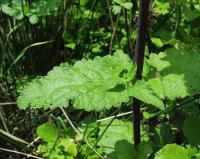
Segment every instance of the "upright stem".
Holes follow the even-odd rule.
[[[144,54],[146,39],[147,38],[148,24],[149,5],[150,1],[148,0],[141,0],[139,13],[138,24],[138,31],[136,43],[135,52],[135,60],[137,65],[137,69],[135,77],[136,80],[140,80],[142,79],[142,75],[144,59]],[[134,99],[133,106],[133,115],[134,133],[134,141],[136,147],[140,142],[141,138],[140,131],[140,101],[136,99]]]

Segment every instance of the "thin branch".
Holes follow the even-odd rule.
[[[18,103],[14,102],[6,102],[4,103],[0,103],[0,106],[12,105],[16,105]]]
[[[40,157],[39,157],[29,154],[17,151],[3,148],[0,148],[1,151],[4,151],[13,153],[23,155],[27,157],[27,158],[31,158],[30,157],[32,158],[39,159],[45,159]]]
[[[129,115],[133,113],[133,111],[129,111],[129,112],[122,113],[115,116],[112,116],[105,118],[97,120],[97,122],[100,122],[108,120],[115,118],[120,117],[127,115]],[[143,111],[147,109],[147,107],[140,109],[140,111]]]
[[[27,149],[28,148],[34,145],[34,143],[38,141],[40,138],[38,136],[35,140],[34,138],[34,142],[33,140],[30,144],[27,145]]]
[[[118,27],[119,19],[121,15],[122,9],[121,10],[117,17],[113,31],[111,38],[110,45],[109,53],[111,56],[112,52],[112,48],[114,40],[114,38],[116,35],[116,34]]]

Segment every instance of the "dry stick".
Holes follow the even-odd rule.
[[[120,117],[134,113],[132,112],[134,111],[130,111],[128,112],[122,113],[115,116],[112,116],[105,118],[97,120],[97,122],[100,122],[108,120],[115,118]],[[147,109],[147,107],[146,107],[139,110],[143,111]]]
[[[29,154],[17,151],[3,148],[0,148],[1,151],[4,151],[13,153],[23,155],[27,157],[27,158],[32,157],[30,158],[40,159],[44,159],[44,158],[39,157]]]
[[[110,7],[109,0],[106,0],[107,5],[109,13],[110,20],[111,22],[112,28],[114,28],[114,24],[112,14]]]
[[[81,134],[78,130],[77,128],[76,130],[76,128],[73,124],[68,116],[63,108],[60,108],[66,118],[70,125],[73,129],[78,135],[82,135]],[[85,140],[86,144],[98,155],[101,159],[106,159],[98,153],[89,142]]]
[[[135,77],[136,80],[140,80],[142,79],[142,75],[144,59],[144,54],[146,38],[148,27],[148,23],[149,5],[149,0],[141,0],[140,7],[138,23],[138,31],[136,43],[135,52],[135,60],[137,65],[137,69]],[[140,142],[141,138],[140,125],[140,102],[138,99],[134,99],[133,102],[133,117],[134,135],[134,143],[136,147]]]
[[[0,103],[0,106],[12,105],[16,105],[18,103],[14,102],[7,102],[5,103]]]
[[[112,47],[114,39],[114,38],[116,35],[116,34],[118,27],[119,19],[121,15],[122,9],[121,10],[117,17],[113,31],[111,38],[110,44],[109,53],[111,56],[112,52]]]

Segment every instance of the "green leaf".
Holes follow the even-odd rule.
[[[168,2],[158,2],[157,0],[156,5],[154,9],[155,13],[159,14],[164,15],[168,13],[169,13],[170,5]]]
[[[118,141],[122,140],[126,140],[127,142],[132,143],[133,139],[133,132],[132,123],[127,121],[127,122],[122,121],[118,120],[114,120],[110,126],[108,128],[100,140],[99,143],[100,146],[103,147],[103,151],[108,154],[115,150],[115,145]],[[107,126],[110,122],[110,119],[109,121],[105,121],[101,122],[100,127],[99,135],[101,135],[104,131]]]
[[[193,95],[199,92],[200,90],[200,76],[199,72],[200,66],[200,54],[196,52],[186,52],[178,50],[174,48],[170,49],[169,48],[166,52],[162,52],[157,55],[158,54],[151,54],[150,57],[149,61],[148,61],[150,65],[156,68],[156,73],[154,74],[159,73],[159,77],[150,79],[148,83],[150,86],[159,97],[163,97],[164,96],[171,100],[173,100],[177,98],[183,98],[189,95]]]
[[[74,50],[75,46],[76,48],[76,43],[72,43],[74,42],[70,43],[69,43],[65,45],[67,47],[73,50]]]
[[[23,14],[22,10],[20,10],[17,8],[10,7],[6,4],[2,5],[2,10],[4,13],[9,15],[10,16],[14,17],[14,18],[19,20],[23,18]]]
[[[152,42],[158,47],[162,47],[164,44],[160,38],[151,38]]]
[[[115,5],[114,5],[112,9],[112,11],[115,15],[120,13],[121,9],[121,6]]]
[[[84,109],[88,111],[93,110],[97,110],[97,111],[110,108],[113,106],[120,107],[121,103],[129,101],[129,97],[127,91],[126,86],[134,76],[135,68],[130,58],[120,50],[117,50],[113,56],[97,57],[93,60],[84,60],[78,61],[72,66],[68,65],[67,63],[57,67],[50,71],[47,76],[36,79],[32,82],[26,85],[22,91],[18,99],[18,104],[21,109],[26,108],[30,106],[33,108],[41,108],[39,107],[50,108],[68,106],[68,102],[70,99],[73,103],[75,108]]]
[[[188,116],[185,120],[183,125],[183,129],[184,135],[189,143],[195,145],[199,145],[200,143],[200,118],[196,116]]]
[[[159,97],[157,97],[151,89],[149,89],[146,83],[142,81],[138,81],[131,87],[130,87],[128,91],[129,95],[130,96],[134,97],[144,102],[145,103],[153,105],[162,110],[164,109],[164,105],[162,101]]]
[[[30,23],[32,24],[36,24],[38,21],[38,17],[36,15],[32,15],[29,19]]]
[[[132,10],[131,9],[133,6],[134,5],[130,2],[126,2],[122,4],[123,7],[128,10]]]
[[[183,147],[179,145],[175,144],[169,144],[165,146],[161,149],[155,154],[155,159],[190,159],[189,155],[186,149]]]
[[[153,151],[151,144],[146,142],[142,142],[138,145],[137,150],[137,159],[148,159],[151,154]]]
[[[115,145],[115,152],[114,152],[117,159],[136,159],[136,151],[134,151],[134,147],[133,144],[132,144],[125,140],[119,140],[121,141],[117,141]]]
[[[54,125],[49,123],[47,123],[40,125],[37,129],[37,135],[42,139],[47,142],[55,143],[56,140],[58,135],[57,132],[57,130]]]

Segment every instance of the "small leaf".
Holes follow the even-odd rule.
[[[115,5],[114,5],[112,9],[112,11],[115,15],[120,13],[121,9],[121,6]]]
[[[38,17],[36,15],[32,15],[29,19],[30,23],[32,24],[36,24],[38,21]]]
[[[42,139],[47,142],[55,143],[54,142],[56,141],[57,137],[57,130],[54,125],[49,123],[46,123],[41,125],[37,128],[36,132],[37,130],[37,135]]]
[[[132,10],[131,9],[133,6],[134,5],[130,2],[126,2],[122,4],[123,7],[128,10]]]
[[[65,45],[67,47],[73,50],[74,50],[75,46],[76,48],[76,43],[69,43]]]

